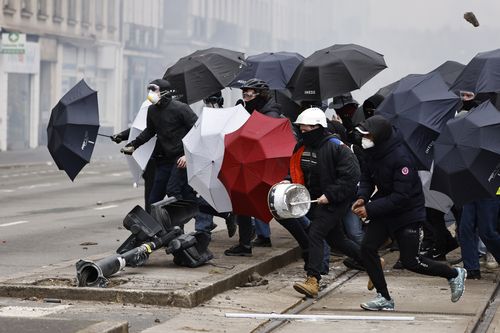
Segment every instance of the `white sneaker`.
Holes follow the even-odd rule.
[[[493,255],[489,252],[487,252],[486,255],[486,262],[485,267],[488,269],[495,269],[499,267],[499,266],[496,260]]]

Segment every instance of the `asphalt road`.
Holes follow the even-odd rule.
[[[134,188],[126,163],[123,159],[108,159],[87,165],[73,182],[54,165],[43,164],[33,165],[28,164],[13,168],[1,168],[0,173],[0,279],[26,272],[39,267],[67,261],[72,261],[92,255],[113,252],[130,233],[122,227],[123,218],[137,204],[143,205],[143,187]]]

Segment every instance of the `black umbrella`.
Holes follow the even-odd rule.
[[[411,74],[400,80],[397,86],[384,100],[374,112],[390,120],[393,125],[399,129],[405,142],[418,161],[420,169],[430,169],[432,161],[432,144],[446,124],[446,121],[454,117],[461,99],[449,90],[439,73],[430,73],[428,74]]]
[[[437,72],[442,76],[442,77],[445,83],[450,87],[461,73],[465,67],[465,65],[455,61],[447,61],[442,64],[430,72],[428,73]]]
[[[66,93],[52,110],[47,129],[48,137],[48,143],[47,147],[58,168],[65,171],[72,181],[73,181],[82,168],[89,162],[93,151],[99,127],[99,122],[97,92],[91,89],[83,79]]]
[[[489,52],[478,53],[465,67],[452,86],[449,88],[454,91],[468,91],[476,93],[500,92],[500,48]]]
[[[452,84],[464,69],[465,65],[455,61],[447,61],[442,64],[433,70],[426,74],[435,72],[439,73],[449,88]],[[376,94],[381,95],[385,97],[391,93],[397,86],[399,82],[399,80],[390,84],[379,89]]]
[[[310,56],[304,59],[298,67],[289,82],[287,86],[292,92],[292,98],[296,100],[316,101],[323,100],[349,92],[358,89],[365,83],[382,70],[387,67],[382,55],[367,48],[354,44],[338,44],[315,52]]]
[[[245,61],[246,62],[246,66],[228,86],[239,88],[249,79],[256,78],[266,81],[269,85],[271,89],[285,89],[286,85],[290,79],[299,64],[304,58],[303,56],[297,53],[289,52],[281,52],[269,53],[267,52],[247,57]]]
[[[221,48],[210,48],[203,50],[199,50],[179,60],[165,72],[163,78],[169,81],[175,89],[179,95],[179,99],[189,104],[196,102],[218,92],[227,86],[235,77],[245,64],[243,53]]]
[[[434,144],[434,169],[430,189],[439,191],[448,194],[455,204],[460,205],[481,198],[494,197],[496,192],[500,185],[500,112],[490,102],[486,101],[463,116],[449,121]]]
[[[299,114],[301,109],[301,104],[291,99],[291,92],[286,89],[281,90],[275,90],[274,95],[275,93],[275,99],[277,103],[281,104],[281,110],[285,116],[292,121],[295,121]]]

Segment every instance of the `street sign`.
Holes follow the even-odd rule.
[[[2,40],[1,44],[0,53],[7,54],[24,54],[26,45],[26,34],[17,32],[10,32],[6,33],[2,33]]]

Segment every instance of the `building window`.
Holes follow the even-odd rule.
[[[37,16],[39,20],[45,20],[48,18],[47,11],[47,0],[37,0]]]
[[[62,0],[53,0],[53,20],[55,23],[59,23],[63,21],[62,12]]]
[[[110,32],[112,32],[116,31],[117,27],[116,26],[116,15],[117,11],[116,9],[115,0],[109,0],[108,2],[107,21],[108,31]]]
[[[77,8],[76,4],[76,0],[68,0],[68,21],[68,25],[75,25],[77,22],[77,11],[76,13]]]
[[[33,11],[32,0],[21,0],[20,5],[21,13],[21,17],[25,18],[29,18],[33,15]]]
[[[86,28],[90,27],[90,1],[86,0],[88,1],[83,1],[81,2],[82,14],[81,13],[82,17],[81,24],[84,28]]]
[[[103,22],[104,10],[103,1],[96,1],[95,6],[95,26],[96,30],[102,30],[104,27],[104,20]]]
[[[14,1],[16,0],[3,0],[3,13],[7,15],[13,15],[16,11]]]

